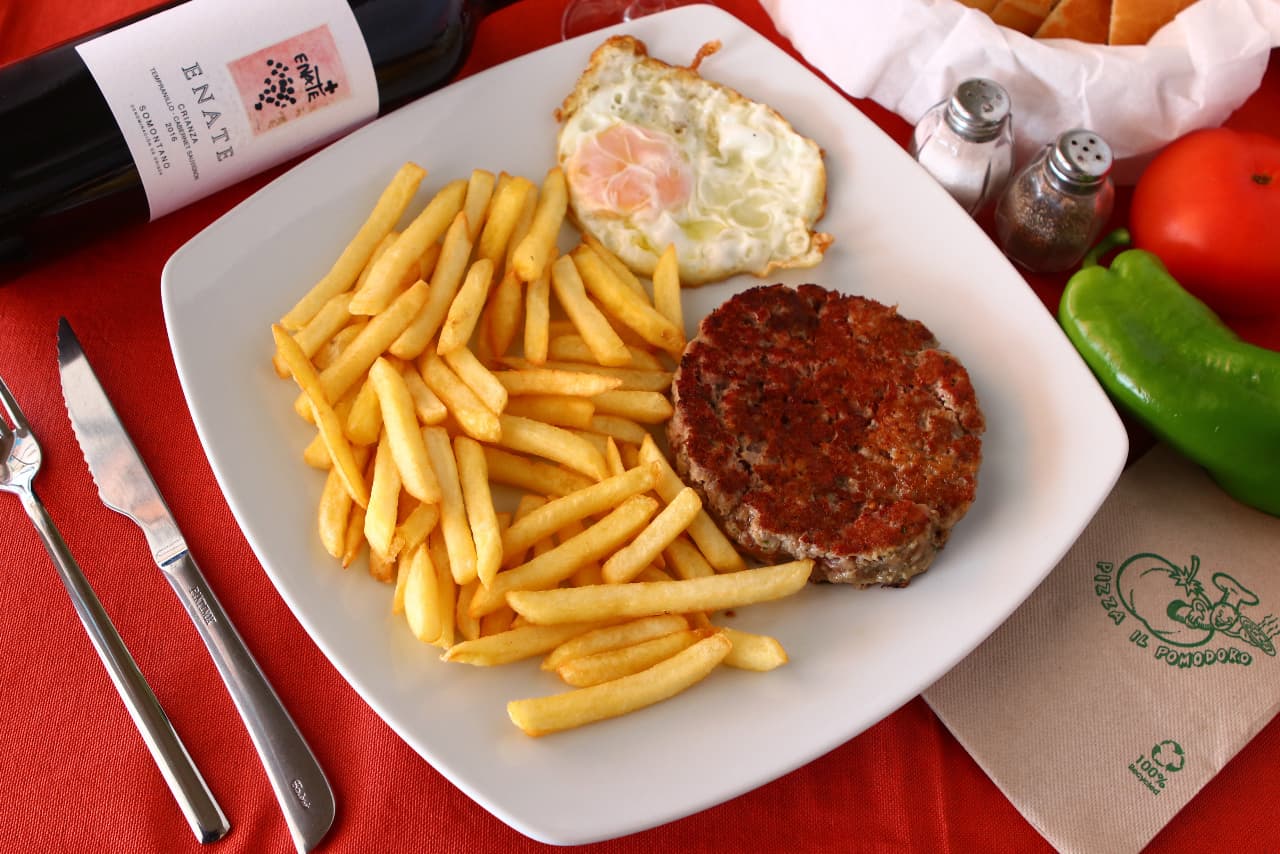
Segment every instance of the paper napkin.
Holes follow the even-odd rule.
[[[1046,581],[996,633],[924,694],[925,700],[1022,814],[1061,852],[1138,852],[1280,709],[1280,622],[1280,520],[1240,504],[1223,493],[1200,468],[1161,445],[1127,470],[1088,528]]]

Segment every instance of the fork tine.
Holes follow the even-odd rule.
[[[0,377],[0,398],[9,417],[19,432],[30,433],[30,428],[18,404],[3,379]],[[0,425],[0,429],[7,429],[7,425]]]

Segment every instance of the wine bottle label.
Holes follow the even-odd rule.
[[[77,49],[109,105],[140,174],[153,220],[186,204],[344,134],[377,115],[378,95],[372,61],[354,15],[345,0],[273,0],[269,4],[247,0],[192,0],[79,45]]]

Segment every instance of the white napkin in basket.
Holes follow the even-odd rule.
[[[1015,135],[1020,163],[1067,128],[1086,127],[1102,135],[1114,149],[1119,181],[1133,180],[1146,155],[1195,128],[1218,125],[1259,86],[1272,47],[1280,44],[1280,0],[1202,0],[1185,10],[1145,46],[1096,46],[1069,40],[1037,40],[994,24],[989,17],[952,0],[762,0],[762,5],[801,54],[850,96],[875,100],[914,124],[929,107],[949,96],[956,83],[974,76],[993,78],[1009,90],[1013,105]]]

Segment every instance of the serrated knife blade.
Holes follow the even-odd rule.
[[[57,345],[64,400],[77,439],[104,504],[130,518],[142,529],[151,553],[195,625],[253,741],[298,850],[305,852],[315,847],[331,827],[336,810],[332,790],[315,757],[226,614],[188,550],[179,529],[148,470],[87,359],[71,326],[64,318],[59,321]]]

